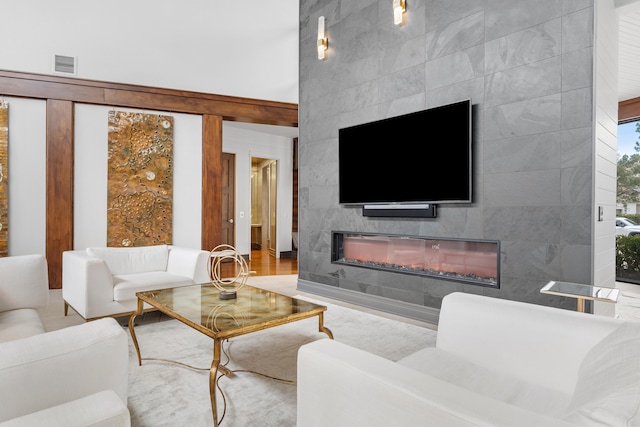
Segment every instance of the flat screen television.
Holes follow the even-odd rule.
[[[339,129],[339,203],[345,205],[472,203],[472,127],[471,100],[464,100],[459,102],[382,120]]]

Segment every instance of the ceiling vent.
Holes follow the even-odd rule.
[[[59,55],[54,55],[54,72],[67,75],[76,75],[76,57]]]

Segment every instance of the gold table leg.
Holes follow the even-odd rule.
[[[233,372],[223,366],[220,366],[221,354],[221,340],[214,339],[213,359],[211,365],[209,379],[210,397],[213,421],[213,426],[218,427],[218,423],[216,397],[216,383],[218,371],[225,375],[231,376]],[[130,316],[128,323],[129,330],[136,350],[139,364],[141,367],[141,355],[134,329],[134,321],[136,317],[143,312],[143,301],[138,298],[138,304],[137,311]],[[319,331],[327,334],[330,339],[334,339],[332,331],[324,326],[324,313],[322,312],[318,315],[319,319]]]
[[[319,332],[323,332],[327,334],[330,339],[334,339],[333,334],[329,329],[324,326],[324,312],[321,312],[319,315]]]
[[[216,399],[216,383],[218,368],[220,363],[221,351],[221,341],[218,339],[214,339],[214,355],[210,370],[209,384],[210,386],[210,397],[212,410],[213,422],[214,427],[218,426],[217,410]]]
[[[577,298],[576,306],[577,304],[576,310],[579,312],[585,312],[585,299],[583,298]]]
[[[138,299],[137,311],[133,313],[130,317],[128,322],[128,326],[133,343],[136,350],[139,364],[141,367],[141,356],[139,347],[136,336],[134,330],[134,320],[137,316],[143,312],[143,301],[140,299]]]

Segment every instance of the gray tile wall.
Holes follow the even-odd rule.
[[[445,294],[462,291],[570,308],[575,302],[568,299],[539,295],[539,289],[551,279],[589,283],[591,275],[592,138],[593,0],[408,0],[404,26],[393,25],[391,0],[300,0],[299,203],[299,278],[311,282],[438,309]],[[472,99],[475,167],[473,205],[440,205],[437,220],[363,218],[359,210],[338,205],[337,157],[338,129],[344,127],[466,99]],[[332,230],[391,233],[425,236],[501,240],[501,290],[452,282],[330,264],[330,236]],[[325,15],[329,47],[325,61],[316,59],[317,17]]]

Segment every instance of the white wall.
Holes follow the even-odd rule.
[[[137,84],[294,103],[298,103],[298,48],[299,0],[254,0],[232,1],[194,0],[173,1],[165,0],[113,0],[106,2],[75,0],[2,0],[0,40],[4,40],[0,57],[0,69],[48,74],[53,74],[53,59],[55,54],[77,57],[77,77],[113,82]]]
[[[29,254],[46,254],[46,103],[42,101],[16,98],[5,98],[9,105],[8,180],[9,205],[8,220],[8,225],[9,256]]]
[[[46,254],[46,103],[42,101],[16,98],[5,98],[9,104],[9,163],[8,167],[9,199],[9,256],[34,253]],[[79,249],[94,246],[105,246],[107,237],[107,174],[108,118],[109,107],[81,104],[75,105],[74,213],[74,248]],[[291,251],[292,207],[292,139],[234,128],[225,123],[223,129],[223,151],[236,154],[236,247],[242,254],[250,254],[251,200],[251,156],[276,159],[278,163],[278,223],[277,252]],[[133,111],[174,116],[173,244],[193,248],[201,248],[202,198],[202,116],[158,111],[146,111],[130,109],[118,109],[118,111]]]

